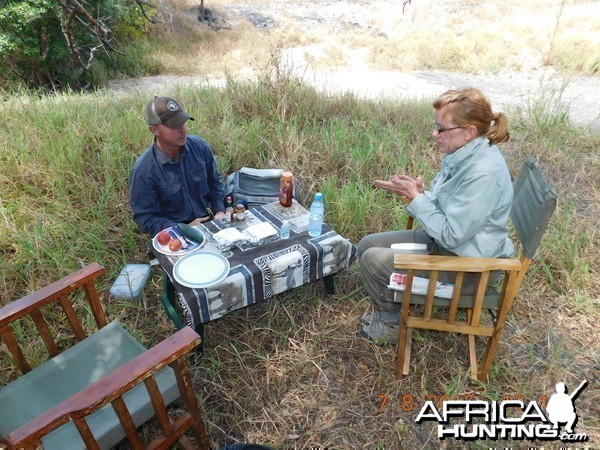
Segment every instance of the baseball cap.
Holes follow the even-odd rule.
[[[153,100],[147,104],[144,111],[147,121],[149,125],[159,125],[161,124],[169,128],[176,129],[181,128],[188,119],[194,120],[194,118],[185,112],[185,110],[174,99],[167,97],[161,97],[155,96]]]

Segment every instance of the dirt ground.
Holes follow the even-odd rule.
[[[297,28],[312,34],[322,32],[323,42],[281,49],[280,61],[285,71],[320,90],[331,94],[351,92],[360,97],[374,99],[433,98],[446,89],[470,85],[478,87],[488,95],[495,109],[509,112],[516,108],[526,110],[537,104],[549,104],[561,111],[567,111],[572,123],[596,132],[600,130],[600,76],[560,76],[552,68],[544,67],[527,49],[517,52],[523,59],[521,66],[528,70],[471,74],[430,71],[401,72],[374,68],[368,60],[370,49],[336,42],[336,50],[344,55],[341,59],[345,64],[340,65],[338,60],[330,70],[321,62],[327,59],[327,43],[348,31],[357,31],[378,36],[393,36],[396,24],[387,19],[393,14],[409,17],[427,1],[391,3],[385,0],[337,1],[308,0],[295,2],[273,1],[240,2],[235,0],[213,6],[216,1],[206,5],[214,9],[212,28],[232,28],[248,21],[259,33],[279,27]],[[164,75],[111,82],[108,88],[114,91],[164,92],[178,85],[204,85],[223,86],[226,77],[209,77],[199,74],[191,76],[178,76]],[[258,75],[250,67],[233,74],[239,81],[252,81]],[[449,4],[435,7],[464,7],[470,3],[442,2]],[[244,53],[240,51],[239,58],[244,60]],[[583,3],[580,8],[591,8]],[[188,13],[195,15],[195,8]],[[317,58],[321,63],[313,65]]]

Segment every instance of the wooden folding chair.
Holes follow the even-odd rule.
[[[136,341],[117,321],[108,323],[93,281],[105,270],[96,262],[40,290],[0,309],[0,335],[22,375],[0,389],[0,448],[17,449],[35,449],[42,445],[44,449],[108,449],[126,437],[134,449],[166,449],[178,441],[187,449],[210,449],[193,389],[187,362],[187,354],[199,344],[200,338],[191,328],[184,328],[149,350]],[[155,416],[158,425],[157,436],[145,446],[138,428]],[[26,356],[28,348],[37,345],[46,348],[48,360],[34,367]],[[98,330],[87,337],[85,333],[86,323],[77,313],[89,317],[90,310]],[[75,301],[82,290],[88,305]],[[195,444],[183,433],[192,430]],[[177,401],[181,403],[177,408],[167,406]],[[39,358],[42,351],[33,352]],[[49,323],[55,324],[53,332]]]
[[[497,349],[506,318],[556,206],[557,196],[548,185],[530,156],[524,164],[514,184],[514,199],[511,211],[511,218],[521,245],[519,258],[474,258],[404,254],[394,254],[394,269],[407,273],[405,292],[397,291],[394,296],[402,296],[402,304],[397,355],[396,379],[408,374],[409,367],[412,329],[420,329],[467,334],[472,377],[486,382]],[[453,295],[450,300],[433,296],[439,272],[456,272]],[[414,274],[418,271],[429,271],[429,283],[426,295],[411,294]],[[475,294],[465,295],[461,293],[464,279],[467,273],[480,274]],[[504,271],[504,280],[500,291],[488,286],[491,271]],[[478,366],[475,348],[475,336],[487,337],[487,347]],[[491,324],[482,322],[482,310],[493,311]],[[466,319],[458,319],[458,309],[466,309]],[[412,305],[423,305],[417,308]]]

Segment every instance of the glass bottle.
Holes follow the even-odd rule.
[[[288,171],[284,171],[281,176],[280,187],[280,193],[279,198],[280,204],[284,207],[289,207],[292,205],[293,189],[293,176],[292,172]]]
[[[288,220],[284,220],[282,223],[279,234],[280,239],[288,239],[290,236],[290,225]]]
[[[308,234],[312,237],[317,237],[321,235],[323,222],[324,218],[324,206],[322,193],[318,192],[314,195],[314,199],[310,207],[309,213],[309,217]]]
[[[226,208],[225,212],[226,216],[225,217],[226,221],[231,222],[233,222],[235,219],[234,213],[235,215],[233,204],[233,200],[231,196],[227,196],[226,201]]]

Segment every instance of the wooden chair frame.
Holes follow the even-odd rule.
[[[471,376],[481,381],[487,381],[489,371],[496,353],[509,311],[528,270],[529,266],[556,206],[557,195],[546,183],[530,156],[525,162],[513,186],[515,195],[511,215],[522,249],[519,258],[476,258],[406,254],[399,253],[394,255],[394,269],[408,272],[405,292],[394,292],[395,300],[402,303],[397,354],[396,379],[407,375],[409,370],[412,329],[423,329],[468,334]],[[434,297],[439,272],[456,272],[453,295],[450,300]],[[415,272],[429,272],[428,289],[424,297],[411,293]],[[475,293],[471,295],[462,295],[463,280],[467,273],[480,274]],[[492,271],[504,271],[503,283],[499,293],[489,289],[488,282]],[[479,364],[476,359],[475,336],[487,337],[487,346]],[[481,322],[483,310],[495,310],[491,325]],[[446,312],[443,319],[432,317],[433,305]],[[457,320],[458,308],[467,310],[466,320]],[[422,313],[416,314],[413,304],[423,304]],[[409,217],[407,228],[412,228],[413,220]]]
[[[396,379],[408,374],[408,366],[410,358],[411,335],[412,329],[425,329],[466,334],[468,335],[471,376],[482,381],[487,381],[488,373],[491,366],[508,313],[529,265],[530,259],[460,258],[449,256],[440,256],[395,254],[394,259],[394,267],[407,271],[406,291],[394,295],[402,295],[402,310],[400,322],[396,374]],[[493,325],[481,323],[487,284],[490,272],[496,270],[505,271],[505,277],[500,295],[502,299]],[[452,300],[446,300],[447,314],[444,319],[432,317],[434,302],[435,285],[440,271],[455,271],[457,275]],[[411,308],[413,278],[416,271],[430,271],[428,290],[424,300],[423,315],[413,317],[414,308]],[[471,298],[472,306],[467,308],[467,320],[458,320],[457,314],[461,300],[460,292],[465,273],[481,273],[475,296]],[[480,365],[476,361],[475,336],[483,336],[488,338],[488,344]]]
[[[41,445],[41,438],[69,421],[74,422],[88,449],[100,449],[86,422],[86,417],[111,402],[126,435],[133,449],[161,449],[168,448],[178,441],[187,449],[210,448],[191,382],[186,355],[200,343],[200,337],[190,328],[184,328],[108,375],[9,434],[1,437],[0,443],[11,449],[36,449]],[[64,312],[78,343],[86,338],[83,325],[72,304],[70,294],[82,288],[98,328],[107,326],[106,316],[93,281],[105,272],[99,264],[94,263],[60,280],[0,309],[0,334],[18,368],[24,374],[33,370],[11,328],[11,324],[28,317],[32,319],[51,358],[62,352],[58,345],[41,308],[52,303],[58,303]],[[125,393],[140,383],[145,383],[162,433],[148,444],[144,444],[123,399]],[[185,412],[176,420],[171,419],[153,375],[168,364],[173,368]],[[191,428],[197,444],[193,445],[184,433]]]

